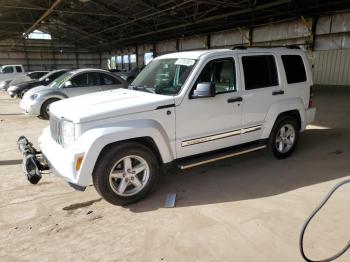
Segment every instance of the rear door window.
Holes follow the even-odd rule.
[[[275,59],[273,55],[255,55],[251,56],[242,56],[242,63],[244,72],[245,86],[245,90],[249,90],[274,86],[278,86],[278,77]]]
[[[22,73],[22,68],[19,66],[14,67],[16,68],[16,71],[20,73],[21,71]]]
[[[307,80],[305,67],[301,56],[299,55],[283,55],[281,56],[285,71],[287,79],[287,83],[290,84],[302,82],[304,82]]]
[[[107,85],[111,85],[120,84],[120,82],[118,80],[111,76],[103,73],[101,73],[102,84]]]
[[[88,85],[91,86],[98,86],[102,85],[100,77],[100,74],[97,72],[91,72],[89,73],[88,74]]]

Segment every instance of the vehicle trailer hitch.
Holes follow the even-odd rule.
[[[22,162],[23,171],[27,177],[28,181],[32,184],[37,184],[40,180],[42,177],[41,173],[43,172],[41,171],[49,170],[49,168],[41,152],[35,149],[32,144],[25,136],[20,136],[17,141],[18,148],[21,153],[23,157],[23,164]]]

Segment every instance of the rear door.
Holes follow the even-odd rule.
[[[266,115],[269,109],[274,102],[279,100],[284,94],[283,87],[280,82],[280,77],[281,73],[277,66],[277,58],[272,53],[251,53],[247,54],[243,54],[239,55],[240,66],[242,74],[241,74],[243,86],[242,95],[243,100],[242,107],[242,133],[241,137],[242,143],[248,142],[260,139],[261,136]]]
[[[86,92],[96,92],[103,91],[104,89],[104,85],[100,76],[100,73],[98,72],[89,72],[88,75],[88,91]]]

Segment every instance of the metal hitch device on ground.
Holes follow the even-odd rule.
[[[49,170],[49,168],[43,156],[40,151],[37,151],[25,136],[20,136],[17,141],[18,148],[21,153],[23,157],[23,162],[22,164],[23,170],[28,180],[31,184],[37,184],[40,180],[42,177],[42,171]]]

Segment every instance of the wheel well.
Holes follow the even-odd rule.
[[[276,120],[280,118],[281,117],[285,117],[287,116],[292,118],[296,120],[298,124],[299,128],[300,131],[301,125],[301,119],[300,114],[298,110],[289,110],[291,111],[286,111],[279,114]]]
[[[153,139],[150,137],[140,137],[138,138],[134,138],[116,142],[106,145],[101,151],[99,155],[100,156],[107,150],[111,147],[116,146],[123,143],[128,142],[136,142],[141,144],[145,146],[151,150],[155,155],[156,156],[159,163],[161,164],[162,162],[162,158],[159,151],[157,146]]]
[[[57,97],[56,97],[52,97],[46,100],[42,103],[40,111],[41,110],[42,110],[44,105],[49,101],[53,101],[51,100],[58,101],[62,99]]]

